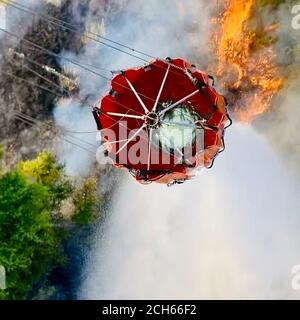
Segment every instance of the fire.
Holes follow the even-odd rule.
[[[237,118],[242,122],[248,123],[268,110],[274,95],[283,87],[284,81],[281,71],[276,62],[276,55],[274,51],[266,40],[269,40],[267,32],[273,32],[277,27],[273,25],[268,27],[261,31],[250,26],[254,19],[254,12],[256,4],[256,0],[227,0],[224,11],[214,20],[220,28],[213,34],[213,47],[217,55],[217,63],[216,72],[221,81],[223,87],[228,93],[230,99],[230,103],[234,105],[234,110]],[[257,42],[262,39],[267,43],[261,48],[257,48]]]

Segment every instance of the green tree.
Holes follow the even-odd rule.
[[[0,180],[0,265],[5,266],[7,277],[7,289],[0,291],[0,298],[5,299],[21,299],[25,297],[33,282],[37,280],[50,266],[55,261],[58,252],[59,240],[50,217],[49,204],[50,195],[47,187],[37,182],[33,183],[27,181],[17,170],[3,175]]]
[[[65,226],[69,226],[61,211],[64,200],[73,204],[71,215],[73,223],[78,227],[91,222],[95,219],[95,205],[99,203],[96,191],[96,179],[86,179],[79,187],[65,174],[64,167],[57,163],[50,152],[42,152],[35,159],[28,161],[21,161],[17,166],[16,170],[0,175],[0,265],[5,267],[7,275],[7,289],[0,291],[0,299],[23,299],[27,297],[33,285],[49,272],[59,263],[64,260],[65,256],[62,252],[63,240],[67,234]]]
[[[4,154],[4,149],[2,145],[0,143],[0,175],[2,170],[2,165]]]

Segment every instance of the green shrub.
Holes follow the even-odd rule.
[[[96,186],[96,181],[93,179],[88,179],[83,183],[82,187],[77,190],[74,194],[74,198],[75,212],[72,218],[73,222],[77,225],[81,225],[85,224],[90,223],[96,218],[94,209],[97,201]]]
[[[34,160],[28,161],[23,161],[18,164],[18,170],[25,176],[29,179],[37,182],[43,185],[48,187],[50,195],[49,200],[49,205],[54,212],[59,207],[59,203],[64,200],[71,195],[74,189],[72,184],[70,180],[66,176],[64,172],[64,166],[58,165],[53,155],[49,152],[41,152]]]
[[[257,5],[262,6],[270,6],[276,9],[281,5],[292,5],[299,4],[299,0],[257,0]]]

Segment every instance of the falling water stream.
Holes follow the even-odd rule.
[[[204,171],[194,180],[182,185],[170,188],[155,184],[148,186],[139,185],[129,175],[122,182],[114,198],[112,207],[103,227],[94,234],[94,247],[88,259],[87,266],[82,274],[82,284],[79,291],[79,298],[102,299],[174,299],[227,298],[299,298],[300,292],[294,291],[291,285],[291,268],[300,262],[299,244],[300,204],[299,194],[300,186],[263,138],[250,127],[235,125],[227,133],[227,149],[217,160],[213,169]]]

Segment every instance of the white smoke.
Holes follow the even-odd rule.
[[[275,123],[273,119],[265,124],[265,131],[271,139],[271,141],[274,147],[281,152],[283,159],[288,166],[293,169],[295,174],[299,177],[300,146],[300,142],[299,129],[300,121],[299,104],[300,94],[299,90],[300,74],[296,74],[298,75],[290,80],[282,98],[280,101],[280,108],[277,112]]]
[[[23,11],[18,9],[12,5],[9,5],[9,1],[4,2],[0,3],[0,28],[13,32],[17,31],[18,36],[23,36],[31,26],[33,18],[33,16]],[[19,4],[32,7],[36,5],[36,1],[32,0],[19,0]],[[15,43],[14,39],[5,39],[5,44],[10,42]],[[0,31],[0,39],[4,37],[5,33]]]
[[[66,100],[61,100],[58,104],[54,112],[56,123],[62,127],[72,132],[71,135],[65,137],[66,140],[62,140],[59,147],[58,145],[60,161],[66,165],[66,173],[73,176],[84,176],[88,174],[90,169],[90,165],[95,161],[96,146],[97,146],[95,137],[96,133],[92,131],[95,129],[95,125],[93,117],[89,109],[81,106],[79,102]],[[80,133],[84,131],[84,135]]]
[[[283,65],[289,77],[285,82],[285,88],[280,92],[280,97],[273,107],[277,109],[275,113],[270,113],[270,119],[264,123],[264,129],[270,138],[274,147],[280,150],[287,165],[295,169],[296,173],[299,177],[300,145],[300,137],[298,133],[300,124],[299,102],[300,96],[299,86],[300,80],[300,31],[293,29],[291,22],[293,17],[291,13],[291,6],[282,6],[278,12],[280,27],[278,31],[278,40],[275,46],[276,51],[279,62]]]

